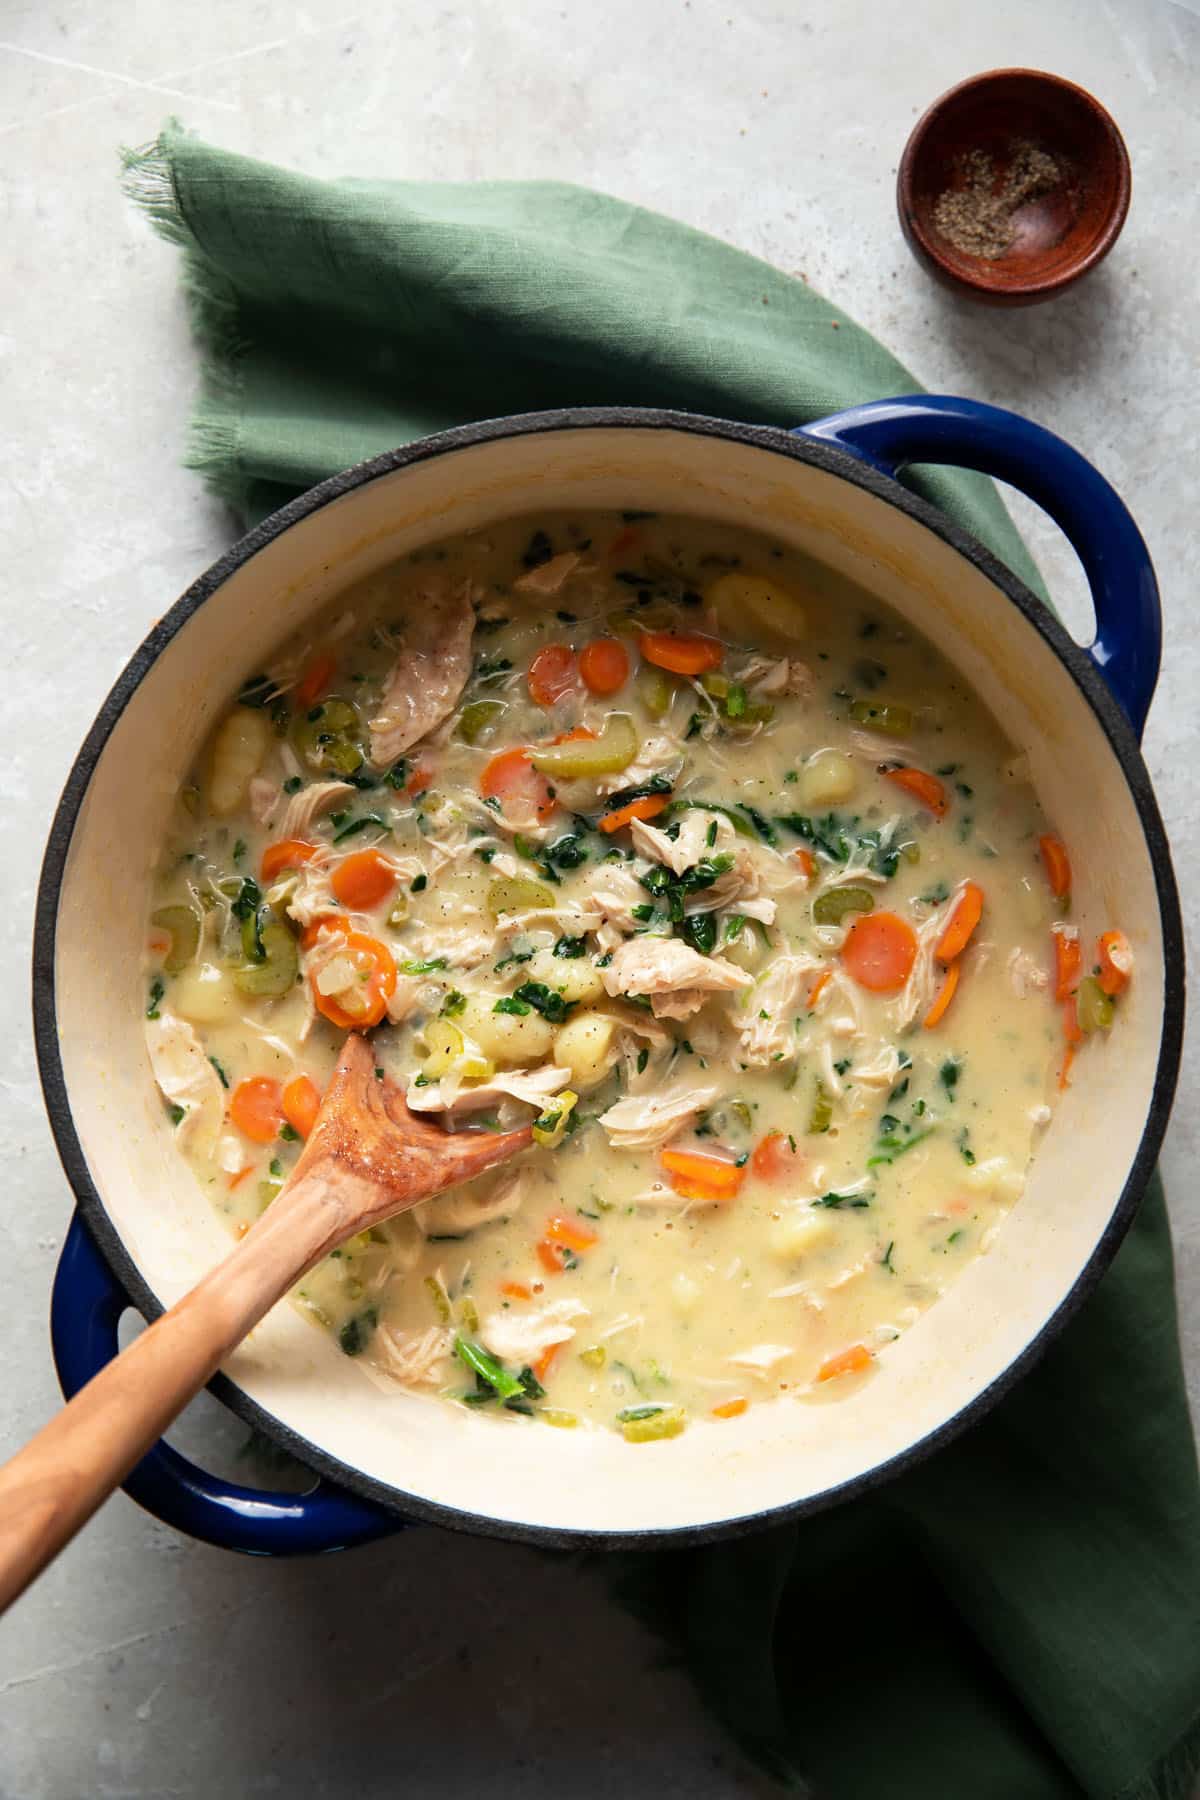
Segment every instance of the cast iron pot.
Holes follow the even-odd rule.
[[[383,1393],[288,1305],[278,1306],[212,1385],[225,1404],[313,1468],[321,1479],[307,1496],[262,1493],[215,1480],[160,1444],[131,1475],[126,1490],[157,1516],[202,1539],[248,1552],[283,1553],[341,1548],[422,1520],[541,1544],[638,1545],[709,1540],[815,1510],[873,1487],[961,1432],[1022,1375],[1100,1280],[1133,1216],[1160,1147],[1181,1053],[1182,931],[1167,843],[1137,743],[1159,667],[1161,613],[1145,543],[1112,488],[1063,441],[1011,414],[953,398],[919,397],[871,404],[796,432],[633,408],[565,411],[474,424],[381,456],[328,480],[268,519],[204,574],[145,639],[105,702],[72,770],[52,828],[39,894],[34,965],[36,1043],[49,1116],[78,1207],[56,1279],[51,1328],[63,1391],[74,1392],[115,1350],[118,1317],[131,1303],[150,1319],[181,1296],[229,1247],[224,1229],[174,1148],[143,1045],[141,960],[151,872],[174,792],[231,693],[279,641],[339,588],[423,543],[512,514],[572,507],[672,509],[768,530],[865,585],[938,644],[1029,756],[1045,811],[1071,841],[1074,917],[1086,939],[1118,920],[1135,946],[1137,973],[1110,1038],[1092,1043],[1044,1138],[1026,1190],[993,1245],[881,1360],[871,1380],[837,1405],[777,1402],[660,1445],[630,1447],[615,1433],[511,1428],[415,1395]],[[1009,480],[1044,506],[1074,542],[1092,587],[1098,635],[1081,649],[1034,596],[980,544],[895,480],[901,466],[950,462]]]

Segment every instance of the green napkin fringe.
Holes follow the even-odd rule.
[[[239,298],[235,285],[204,255],[183,214],[168,148],[168,132],[181,129],[172,119],[156,139],[139,147],[121,149],[122,191],[144,213],[159,236],[183,252],[181,281],[192,332],[201,350],[201,384],[187,427],[183,465],[200,474],[208,491],[236,510],[245,505],[246,485],[239,468],[241,437],[239,425],[243,395],[241,361],[252,345],[241,327]]]

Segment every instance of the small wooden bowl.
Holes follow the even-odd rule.
[[[907,142],[897,176],[897,202],[901,228],[915,256],[932,275],[957,293],[990,305],[1027,305],[1059,295],[1102,261],[1119,236],[1128,210],[1131,187],[1130,161],[1119,131],[1106,110],[1085,90],[1059,77],[1028,69],[1003,69],[978,75],[949,90],[925,112]],[[942,196],[967,191],[1000,196],[1012,169],[1016,147],[1027,143],[1046,153],[1058,166],[1059,178],[1043,192],[1035,192],[1006,215],[1011,242],[997,254],[983,254],[952,243],[937,216]]]

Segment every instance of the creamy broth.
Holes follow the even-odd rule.
[[[150,922],[148,1045],[180,1147],[232,1230],[242,1233],[271,1201],[296,1158],[347,1028],[372,1025],[378,1071],[454,1130],[534,1125],[536,1144],[513,1164],[345,1246],[306,1278],[294,1298],[376,1380],[505,1418],[615,1427],[639,1442],[786,1395],[812,1402],[846,1394],[989,1241],[1021,1190],[1036,1139],[1081,1038],[1110,1025],[1131,965],[1121,933],[1107,933],[1090,960],[1068,921],[1070,868],[1011,745],[949,664],[870,596],[770,540],[694,519],[640,515],[569,515],[511,521],[415,554],[350,589],[243,688],[180,797]]]

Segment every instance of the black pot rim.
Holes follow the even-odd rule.
[[[117,721],[151,667],[192,615],[245,563],[297,522],[373,480],[460,449],[531,435],[583,429],[673,431],[745,445],[820,469],[866,491],[922,525],[981,572],[1028,621],[1068,671],[1103,730],[1135,803],[1154,873],[1167,972],[1162,1031],[1152,1097],[1139,1147],[1114,1210],[1088,1261],[1046,1322],[1015,1359],[969,1403],[903,1451],[829,1490],[775,1507],[699,1525],[605,1532],[513,1522],[433,1502],[376,1479],[322,1450],[258,1404],[230,1378],[219,1373],[208,1386],[225,1405],[318,1474],[406,1520],[550,1548],[648,1549],[706,1544],[810,1515],[876,1489],[937,1451],[982,1417],[1023,1377],[1095,1290],[1128,1230],[1153,1171],[1169,1117],[1180,1064],[1184,1012],[1184,933],[1169,847],[1149,776],[1131,726],[1092,660],[1030,589],[974,537],[925,500],[839,447],[779,429],[660,409],[601,407],[545,411],[463,425],[379,455],[330,477],[292,501],[245,535],[188,588],[139,645],[104,701],[68,775],[49,834],[36,903],[32,976],[35,1047],[46,1108],[61,1161],[85,1223],[132,1304],[151,1322],[165,1309],[133,1263],[93,1183],[74,1123],[59,1049],[54,974],[57,914],[75,824],[94,771]]]

